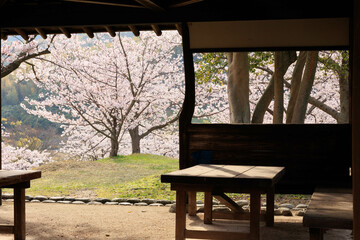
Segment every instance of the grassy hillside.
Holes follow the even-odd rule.
[[[127,156],[119,156],[115,158],[108,158],[95,161],[88,161],[84,162],[74,161],[58,161],[48,164],[42,166],[37,169],[42,171],[42,178],[31,182],[31,188],[26,190],[26,195],[65,196],[89,197],[93,198],[100,197],[104,198],[127,197],[162,199],[167,199],[171,200],[175,199],[175,192],[170,191],[169,184],[162,184],[160,181],[160,174],[173,171],[178,169],[178,159],[146,154],[135,154]]]

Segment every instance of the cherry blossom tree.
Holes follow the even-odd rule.
[[[49,152],[45,151],[31,150],[26,147],[15,147],[8,145],[1,141],[1,151],[2,165],[2,169],[7,170],[24,170],[31,169],[52,161],[52,159]],[[4,127],[2,125],[1,133],[1,137],[4,138],[8,136],[6,132]]]
[[[1,40],[1,78],[2,78],[10,74],[20,67],[21,63],[25,63],[33,68],[34,66],[28,61],[34,58],[37,58],[43,55],[50,53],[49,48],[50,44],[54,41],[55,35],[54,35],[48,40],[40,40],[36,39],[36,36],[30,36],[29,40],[25,41],[20,40],[6,41]]]
[[[164,133],[170,133],[177,123],[184,96],[184,79],[182,59],[180,44],[180,38],[176,32],[165,32],[161,37],[157,37],[152,33],[143,32],[140,37],[130,37],[117,35],[113,40],[100,33],[94,40],[78,36],[72,39],[59,38],[50,49],[51,54],[41,59],[40,65],[36,60],[32,62],[36,67],[36,74],[28,77],[37,79],[38,86],[46,91],[41,100],[34,100],[28,99],[29,106],[22,105],[28,112],[48,119],[54,122],[63,123],[64,135],[69,138],[64,148],[75,153],[80,151],[93,156],[114,156],[131,148],[133,153],[140,152],[140,140],[144,140],[144,149],[149,150],[161,146],[167,153],[163,151],[162,154],[169,154],[171,148],[177,141],[164,141]],[[214,115],[208,108],[202,108],[197,111],[199,117]],[[209,101],[205,99],[209,92],[209,88],[201,88],[199,92],[204,102]],[[221,91],[221,87],[215,85],[211,91]],[[221,113],[225,110],[216,108],[215,112]],[[207,103],[210,108],[216,105]],[[129,141],[132,146],[128,146]]]

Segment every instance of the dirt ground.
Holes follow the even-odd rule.
[[[174,239],[175,234],[175,214],[169,212],[169,207],[155,207],[92,205],[71,205],[55,203],[26,203],[26,220],[27,240],[70,240],[74,239],[79,240],[111,240],[141,240],[145,239],[156,240],[163,240]],[[309,239],[307,229],[302,226],[302,217],[293,217],[275,216],[275,227],[267,227],[262,224],[261,231],[261,239],[268,240],[296,240]],[[7,224],[12,223],[13,217],[13,204],[10,202],[4,202],[0,209],[0,224]],[[345,230],[330,230],[325,236],[325,240],[347,240],[351,239],[351,231]],[[201,214],[197,217],[188,218],[187,224],[189,228],[199,229],[204,227],[200,220]],[[231,224],[226,225],[238,230],[246,230],[248,225],[245,221],[241,223],[237,222],[237,225]],[[214,228],[221,227],[222,222],[216,220],[212,226],[204,226],[207,228]],[[13,240],[12,235],[8,235],[0,234],[0,240]]]

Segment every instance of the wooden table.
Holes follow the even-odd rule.
[[[0,233],[14,233],[14,240],[24,240],[25,238],[26,227],[25,222],[25,189],[30,187],[30,181],[37,178],[41,178],[41,171],[19,170],[0,170],[0,188],[14,188],[14,225],[0,225]]]
[[[261,193],[267,193],[267,209],[265,219],[267,226],[272,226],[274,222],[274,184],[278,182],[284,173],[284,167],[254,166],[230,165],[221,165],[201,164],[192,167],[161,175],[161,181],[171,183],[171,189],[176,191],[176,240],[188,238],[215,239],[251,239],[256,240],[260,238],[260,221]],[[193,197],[195,192],[205,192],[204,215],[204,223],[211,224],[213,218],[226,218],[238,220],[246,219],[250,219],[250,233],[235,232],[203,231],[186,229],[186,194]],[[242,213],[242,208],[223,193],[250,193],[250,217]],[[212,196],[216,197],[221,201],[233,211],[227,216],[224,214],[212,212]],[[194,198],[189,198],[189,214],[194,211],[190,209],[195,205]]]

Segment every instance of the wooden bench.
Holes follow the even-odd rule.
[[[323,235],[326,229],[353,229],[353,200],[352,196],[351,189],[317,189],[312,196],[311,201],[303,219],[303,225],[309,228],[310,240],[323,240]]]
[[[316,187],[343,188],[352,188],[352,179],[350,175],[350,170],[352,163],[351,124],[232,124],[189,124],[179,138],[183,140],[180,146],[180,169],[187,168],[199,164],[255,165],[260,166],[285,166],[285,173],[281,180],[275,185],[275,193],[286,194],[313,194]],[[189,192],[189,214],[193,216],[196,212],[196,192]]]

